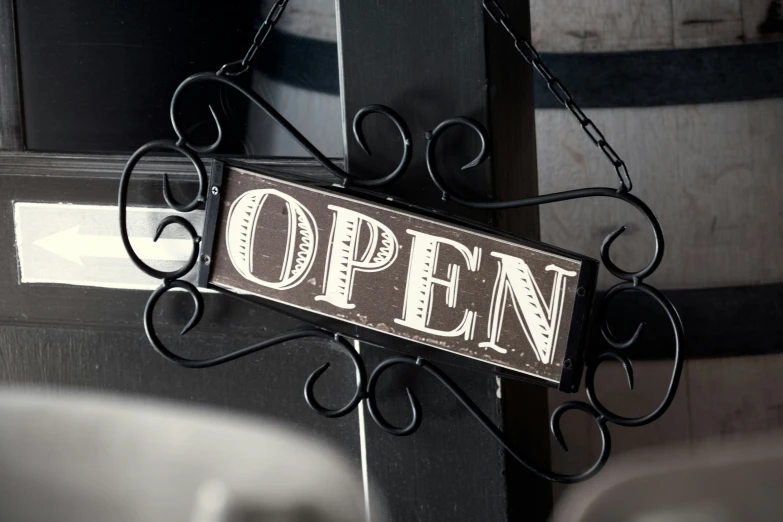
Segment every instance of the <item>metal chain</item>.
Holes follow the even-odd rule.
[[[243,59],[223,65],[217,73],[218,75],[237,76],[241,75],[249,69],[249,65],[255,56],[257,52],[273,29],[283,13],[287,5],[289,0],[277,0],[270,10],[266,18],[255,35],[252,43],[246,53]]]
[[[632,182],[625,163],[593,121],[587,117],[563,84],[549,69],[543,61],[540,54],[531,43],[519,35],[510,24],[511,18],[496,0],[482,0],[483,7],[493,21],[504,29],[512,39],[514,47],[527,63],[531,64],[545,81],[549,89],[558,101],[572,113],[587,135],[598,148],[602,151],[614,168],[621,183],[619,192],[631,192]],[[276,0],[256,34],[243,59],[223,65],[217,73],[219,75],[238,76],[249,70],[249,65],[284,12],[289,0]]]
[[[625,163],[617,153],[594,122],[588,118],[559,79],[552,73],[543,61],[540,54],[531,43],[517,33],[515,29],[510,25],[511,20],[507,12],[500,6],[496,0],[483,0],[483,8],[494,22],[502,27],[513,40],[514,47],[527,63],[531,64],[534,68],[546,82],[549,89],[558,101],[572,113],[594,144],[600,148],[616,171],[621,183],[619,191],[624,192],[630,192],[632,188],[632,183]]]

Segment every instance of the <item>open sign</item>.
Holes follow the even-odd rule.
[[[295,183],[235,167],[224,166],[219,188],[210,197],[207,214],[214,213],[214,227],[202,253],[210,258],[208,283],[242,293],[248,293],[508,369],[559,384],[569,347],[577,345],[583,329],[585,305],[581,314],[575,314],[575,302],[593,294],[596,262],[552,248],[436,220],[320,188]]]

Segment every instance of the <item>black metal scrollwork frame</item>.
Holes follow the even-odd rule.
[[[182,213],[191,211],[204,205],[208,183],[206,170],[198,155],[215,151],[222,140],[223,130],[215,112],[209,107],[217,127],[217,138],[211,145],[201,146],[190,143],[176,120],[178,99],[189,85],[208,82],[218,83],[235,90],[277,122],[318,162],[345,185],[376,187],[392,182],[405,172],[411,160],[411,136],[403,119],[389,107],[372,104],[358,111],[353,121],[354,137],[365,152],[370,153],[361,128],[366,116],[375,113],[385,116],[396,126],[403,140],[402,157],[396,169],[383,177],[360,178],[343,170],[327,158],[292,125],[260,96],[235,82],[232,77],[243,73],[285,8],[289,0],[278,0],[260,29],[244,59],[227,64],[216,73],[199,73],[184,80],[175,91],[170,105],[170,117],[178,141],[159,140],[143,145],[130,158],[121,177],[118,200],[120,229],[123,243],[130,258],[139,269],[163,283],[151,294],[144,311],[145,332],[156,351],[171,362],[189,368],[206,368],[223,364],[288,341],[305,338],[326,339],[348,355],[356,368],[357,382],[356,391],[348,403],[337,409],[324,408],[316,399],[313,390],[317,379],[330,367],[327,363],[315,370],[305,382],[305,399],[316,413],[328,417],[338,417],[351,413],[365,398],[372,418],[386,432],[400,436],[413,434],[421,423],[421,409],[412,391],[406,389],[413,413],[410,424],[399,428],[386,420],[376,404],[377,383],[385,372],[397,365],[416,365],[439,380],[511,455],[533,473],[548,480],[566,483],[579,482],[592,476],[602,468],[610,455],[611,443],[608,423],[629,427],[643,426],[656,420],[665,412],[674,398],[682,369],[683,328],[676,310],[664,295],[643,281],[660,265],[664,251],[664,238],[659,222],[646,204],[631,194],[632,185],[626,166],[592,121],[588,119],[561,83],[549,71],[534,48],[513,31],[508,16],[494,0],[484,0],[483,5],[489,16],[509,33],[517,50],[544,78],[555,96],[573,113],[588,135],[609,159],[620,179],[620,188],[583,188],[511,201],[476,201],[453,193],[440,174],[434,157],[439,138],[451,127],[466,127],[476,133],[481,141],[481,151],[463,170],[478,166],[488,157],[486,131],[478,122],[465,118],[453,118],[445,121],[426,134],[426,163],[431,179],[445,198],[467,207],[496,210],[523,207],[591,197],[615,198],[630,204],[642,213],[651,226],[655,244],[653,258],[643,269],[634,272],[621,269],[610,259],[610,246],[625,229],[621,227],[607,236],[601,245],[600,257],[607,270],[622,281],[607,291],[590,320],[597,325],[610,348],[597,354],[587,349],[585,386],[589,402],[569,401],[555,409],[550,419],[551,432],[563,449],[568,449],[559,423],[567,411],[579,410],[591,418],[601,433],[602,446],[598,458],[589,468],[577,474],[567,475],[541,469],[530,463],[506,440],[505,436],[445,372],[422,357],[397,356],[386,359],[376,367],[368,379],[362,359],[349,339],[314,326],[284,333],[253,345],[216,357],[198,360],[183,358],[170,351],[159,338],[154,327],[154,309],[160,298],[173,288],[187,292],[193,299],[195,311],[182,331],[182,336],[199,323],[205,306],[199,290],[189,282],[179,279],[190,271],[198,261],[201,239],[191,224],[180,216],[168,216],[159,223],[154,240],[170,225],[182,226],[192,241],[192,250],[187,262],[177,270],[164,272],[147,265],[134,251],[127,232],[127,200],[129,184],[134,168],[143,157],[154,151],[176,152],[189,160],[195,168],[198,180],[198,192],[192,200],[180,204],[172,194],[167,175],[163,175],[163,197],[170,209]],[[658,303],[668,318],[674,334],[674,365],[667,392],[659,405],[647,415],[631,418],[617,415],[604,406],[595,392],[595,374],[601,363],[611,359],[623,365],[631,389],[633,385],[632,363],[625,352],[637,342],[643,330],[642,322],[628,340],[618,340],[607,323],[607,308],[616,296],[625,292],[641,292]],[[232,294],[218,287],[209,287],[228,296]]]

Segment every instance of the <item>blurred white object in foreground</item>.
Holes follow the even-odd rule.
[[[772,436],[766,435],[749,436],[723,441],[701,443],[691,447],[671,447],[624,455],[608,465],[596,478],[571,488],[557,505],[552,518],[553,522],[767,522],[783,520],[783,497],[780,493],[783,482],[783,435]]]
[[[83,395],[66,396],[6,391],[0,392],[0,518],[3,522],[36,521],[81,522],[261,522],[348,522],[364,520],[363,491],[356,472],[333,450],[273,422],[255,420],[207,410],[188,409],[171,405]]]

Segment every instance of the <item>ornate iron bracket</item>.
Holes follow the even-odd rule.
[[[398,365],[415,365],[440,381],[497,441],[527,469],[544,479],[566,483],[580,482],[596,474],[607,461],[612,446],[608,423],[629,427],[643,426],[654,421],[664,413],[674,398],[682,369],[683,328],[675,308],[662,293],[644,282],[656,269],[664,256],[664,238],[659,222],[646,204],[631,194],[632,184],[625,165],[592,122],[585,116],[559,81],[548,70],[533,47],[513,32],[505,13],[494,0],[486,0],[483,5],[491,17],[509,32],[517,49],[544,77],[553,93],[576,117],[589,136],[611,161],[620,179],[620,188],[584,188],[511,201],[477,201],[454,193],[445,182],[436,164],[435,153],[439,139],[449,128],[466,127],[480,137],[481,149],[475,159],[462,168],[468,170],[481,164],[488,156],[488,133],[478,122],[465,118],[454,118],[442,122],[426,135],[426,162],[430,177],[445,198],[467,207],[497,210],[539,205],[589,197],[608,197],[626,202],[641,212],[650,225],[655,243],[654,257],[639,271],[624,271],[611,260],[611,245],[626,228],[621,227],[607,236],[601,245],[600,257],[607,270],[622,281],[607,291],[590,319],[610,347],[600,352],[591,347],[587,348],[585,383],[588,401],[569,401],[555,409],[550,419],[551,432],[563,449],[568,449],[560,427],[561,417],[568,411],[579,410],[591,418],[600,432],[602,444],[599,456],[589,468],[577,474],[566,475],[539,468],[527,461],[492,422],[444,371],[422,357],[400,356],[388,358],[375,368],[368,379],[362,359],[353,346],[353,340],[317,327],[294,330],[220,356],[199,360],[184,358],[169,350],[159,337],[154,326],[155,306],[165,293],[174,288],[187,292],[193,300],[194,312],[182,332],[182,336],[198,324],[203,314],[204,303],[198,288],[181,278],[199,262],[202,239],[190,223],[180,216],[169,216],[159,223],[155,239],[170,225],[182,227],[192,241],[192,250],[187,262],[177,270],[166,272],[150,267],[134,251],[127,232],[128,188],[134,168],[142,158],[154,151],[176,152],[192,162],[198,181],[198,193],[188,202],[179,202],[173,196],[167,175],[163,174],[163,197],[169,208],[176,212],[187,213],[203,206],[207,195],[208,175],[199,155],[215,151],[223,139],[223,131],[219,120],[210,106],[217,129],[217,139],[210,145],[197,145],[189,141],[177,121],[178,100],[188,86],[201,83],[217,83],[233,89],[274,120],[316,160],[342,184],[368,188],[379,187],[392,182],[405,172],[411,160],[411,134],[401,117],[390,108],[380,105],[370,105],[358,111],[353,120],[354,137],[365,152],[370,153],[362,129],[362,123],[368,114],[377,113],[391,120],[402,137],[403,149],[399,164],[391,173],[375,178],[358,177],[340,168],[327,158],[289,122],[256,93],[235,82],[231,77],[242,73],[285,7],[287,0],[281,0],[274,6],[244,60],[228,64],[215,73],[207,72],[194,75],[183,81],[175,91],[170,105],[170,118],[178,141],[153,141],[142,146],[130,157],[121,177],[118,200],[120,229],[123,243],[132,262],[148,275],[163,282],[150,296],[144,311],[144,325],[147,336],[156,351],[171,362],[187,368],[207,368],[223,364],[288,341],[305,338],[322,338],[332,343],[351,358],[358,376],[355,394],[348,403],[337,409],[324,408],[315,398],[313,389],[317,380],[329,367],[328,363],[315,370],[305,382],[305,399],[316,413],[328,417],[338,417],[351,413],[364,399],[375,423],[390,434],[404,436],[415,432],[422,420],[421,408],[412,390],[406,390],[413,414],[407,426],[397,427],[386,420],[376,404],[377,383],[385,372]],[[668,390],[659,405],[651,413],[633,418],[617,415],[604,406],[596,394],[595,375],[600,363],[612,359],[623,365],[631,389],[634,379],[631,361],[625,352],[640,339],[644,324],[639,324],[630,339],[620,340],[613,334],[607,319],[607,309],[614,299],[623,292],[640,292],[658,304],[669,320],[674,335],[674,363]],[[210,286],[216,291],[238,297],[217,286]]]

